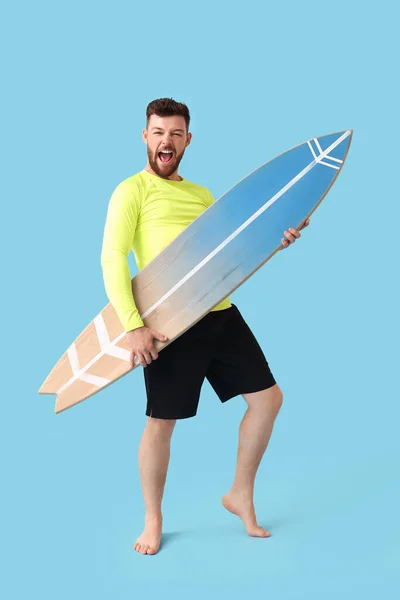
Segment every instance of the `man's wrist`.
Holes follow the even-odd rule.
[[[137,330],[138,329],[144,328],[144,325],[138,325],[138,326],[131,329],[125,332],[127,333],[131,333]]]

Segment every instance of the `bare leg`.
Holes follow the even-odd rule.
[[[160,545],[162,532],[162,514],[161,507],[170,456],[170,443],[172,434],[176,421],[159,419],[149,417],[143,434],[139,449],[139,468],[145,507],[145,529],[134,545],[134,549],[143,554],[155,554],[158,550]]]
[[[235,477],[231,490],[223,497],[222,502],[225,508],[241,518],[250,536],[269,537],[270,533],[257,524],[253,498],[254,494],[254,484],[257,471],[269,441],[275,420],[282,404],[282,394],[279,386],[275,386],[259,392],[243,395],[248,407],[241,423],[239,431],[239,442],[237,462]]]

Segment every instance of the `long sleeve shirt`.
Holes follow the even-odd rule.
[[[137,267],[140,271],[152,260],[176,237],[214,202],[213,196],[207,188],[190,182],[184,179],[180,181],[166,180],[143,170],[121,182],[114,190],[109,203],[104,231],[101,255],[101,263],[106,293],[118,316],[126,332],[144,325],[133,298],[128,260],[129,251],[133,251]],[[221,310],[231,306],[229,296],[211,310]]]

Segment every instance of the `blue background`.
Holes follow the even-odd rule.
[[[239,5],[229,2],[175,3],[16,2],[2,8],[0,44],[3,61],[1,156],[2,355],[1,452],[2,457],[1,594],[10,599],[205,598],[257,596],[277,599],[399,598],[399,485],[398,302],[398,84],[397,80],[398,18],[394,2],[247,2]],[[193,142],[182,161],[182,175],[209,187],[216,197],[269,158],[309,138],[350,127],[355,131],[347,164],[299,242],[274,258],[231,296],[260,341],[284,393],[284,403],[256,481],[256,502],[260,523],[272,530],[270,540],[247,538],[239,520],[222,510],[219,499],[230,488],[236,459],[237,430],[246,405],[238,397],[222,407],[206,382],[197,418],[176,425],[164,504],[165,543],[156,557],[137,555],[131,548],[143,525],[143,509],[137,465],[137,449],[145,422],[143,374],[137,371],[80,405],[55,417],[53,396],[39,396],[36,392],[61,353],[106,303],[100,266],[102,233],[109,196],[118,183],[144,166],[146,154],[141,138],[146,103],[162,95],[186,102],[191,107]]]

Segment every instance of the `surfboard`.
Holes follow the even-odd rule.
[[[169,339],[167,343],[154,342],[159,352],[180,336],[241,285],[280,249],[284,230],[290,227],[300,228],[315,210],[334,183],[346,160],[352,137],[352,130],[345,130],[311,139],[279,155],[259,167],[231,188],[182,232],[156,257],[132,279],[132,293],[144,324],[166,335]],[[56,394],[55,412],[59,413],[98,393],[133,369],[125,331],[110,302],[83,330],[58,361],[39,390],[39,394]]]

